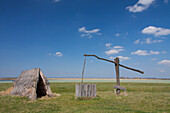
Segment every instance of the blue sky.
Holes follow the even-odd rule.
[[[121,76],[126,77],[147,77],[170,78],[170,30],[170,1],[166,0],[14,0],[0,0],[0,77],[18,77],[22,70],[26,70],[34,68],[41,68],[41,69],[47,77],[81,77],[81,73],[83,66],[84,58],[83,54],[95,54],[100,57],[106,58],[112,60],[116,57],[120,58],[120,63],[127,66],[139,69],[145,72],[144,75],[125,69],[121,68],[120,71]],[[113,64],[103,61],[98,60],[92,57],[88,57],[86,62],[85,77],[115,78],[115,72]]]

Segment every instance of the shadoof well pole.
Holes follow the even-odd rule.
[[[126,92],[126,88],[122,87],[120,87],[120,81],[119,70],[119,66],[120,66],[127,69],[138,72],[142,74],[144,74],[144,72],[137,69],[132,68],[125,66],[121,64],[119,64],[119,59],[117,56],[114,60],[114,61],[102,58],[99,57],[95,55],[90,55],[84,54],[85,58],[82,72],[82,81],[81,82],[83,83],[84,70],[85,68],[86,56],[91,56],[95,57],[100,60],[102,60],[113,63],[115,64],[116,76],[116,81],[117,85],[113,87],[115,88],[113,89],[117,89],[116,90],[115,94],[118,95],[120,94],[120,90],[124,90],[125,94]]]

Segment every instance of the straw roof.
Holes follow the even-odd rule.
[[[9,93],[12,95],[18,95],[22,97],[26,97],[32,100],[34,100],[40,97],[44,96],[48,96],[52,97],[53,95],[53,94],[50,88],[50,85],[47,79],[39,68],[34,68],[36,69],[32,69],[27,71],[23,71],[20,75],[15,81],[13,84],[13,88],[11,92]]]

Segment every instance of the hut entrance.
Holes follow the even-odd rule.
[[[45,84],[44,83],[41,76],[39,74],[39,79],[37,84],[36,95],[37,93],[37,98],[41,98],[42,96],[46,96]]]

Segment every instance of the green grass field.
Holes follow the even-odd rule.
[[[28,99],[19,97],[12,97],[8,95],[4,96],[0,96],[0,112],[8,112],[12,113],[15,112],[19,113],[24,112],[22,113],[29,112],[44,112],[44,113],[48,112],[71,113],[126,113],[124,112],[131,113],[170,113],[170,84],[164,83],[122,83],[121,86],[126,87],[128,96],[115,96],[113,93],[113,83],[96,83],[97,85],[97,93],[98,97],[92,100],[76,100],[75,97],[75,83],[51,83],[51,88],[54,93],[61,94],[61,96],[59,97],[46,100],[42,100],[38,99],[37,101],[29,101]],[[0,83],[0,91],[3,91],[11,87],[13,85],[10,83]]]

